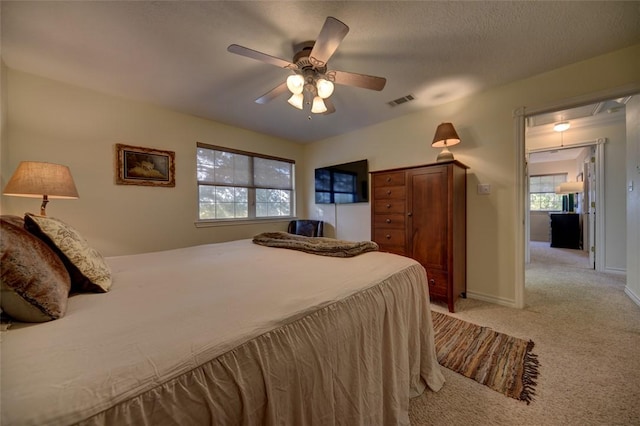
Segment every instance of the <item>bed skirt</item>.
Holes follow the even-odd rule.
[[[435,353],[430,328],[421,326],[426,322],[431,323],[429,303],[405,303],[417,299],[427,301],[424,291],[424,272],[417,267],[411,267],[376,286],[320,310],[315,313],[262,335],[191,371],[156,388],[98,414],[80,423],[84,425],[142,424],[159,425],[395,425],[408,425],[409,398],[420,395],[428,384],[432,390],[439,390],[444,381],[439,365],[432,363]]]

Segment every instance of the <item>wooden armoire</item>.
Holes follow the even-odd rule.
[[[407,256],[413,258],[422,264],[426,270],[430,298],[445,301],[450,312],[454,312],[455,303],[459,296],[466,297],[466,171],[468,167],[455,160],[431,164],[372,172],[372,222],[372,240],[379,244],[380,250]]]

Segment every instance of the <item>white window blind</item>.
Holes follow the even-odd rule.
[[[555,190],[559,185],[567,180],[567,173],[561,174],[535,175],[530,177],[530,184],[529,188],[530,196],[530,210],[535,211],[562,211],[562,196],[555,193]]]
[[[199,220],[207,220],[254,219],[293,216],[294,183],[294,161],[198,143],[197,148],[197,175],[199,199]]]

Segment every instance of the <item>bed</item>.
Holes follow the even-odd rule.
[[[375,251],[348,258],[337,258],[254,244],[250,239],[149,253],[106,258],[113,282],[107,293],[81,293],[68,298],[65,315],[56,320],[34,324],[14,322],[1,336],[1,425],[206,425],[385,425],[408,424],[409,399],[429,388],[437,392],[445,382],[436,358],[425,270],[413,259]]]

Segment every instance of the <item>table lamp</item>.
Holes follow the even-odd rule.
[[[26,197],[38,198],[42,197],[42,202],[40,215],[47,216],[45,211],[49,198],[66,199],[75,199],[79,198],[77,190],[70,171],[67,166],[44,162],[22,161],[18,166],[5,187],[3,193],[4,195]]]
[[[436,161],[439,162],[454,160],[453,154],[448,149],[448,147],[460,143],[460,139],[452,123],[443,123],[438,126],[432,143],[432,147],[437,148],[444,148],[437,157]]]

